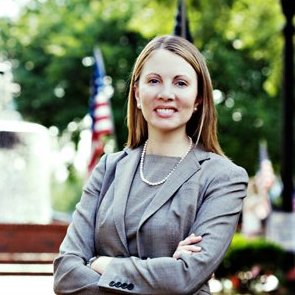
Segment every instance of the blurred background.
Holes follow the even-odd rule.
[[[214,85],[214,99],[218,113],[218,128],[221,145],[229,158],[246,169],[250,177],[249,190],[239,228],[225,260],[210,282],[215,294],[294,294],[295,274],[294,268],[295,232],[293,186],[284,195],[284,170],[293,180],[294,175],[292,155],[286,160],[281,153],[294,154],[293,126],[294,122],[294,84],[286,86],[286,65],[291,65],[291,74],[287,75],[293,81],[293,47],[286,53],[287,22],[293,39],[294,0],[189,0],[185,1],[169,0],[119,0],[0,0],[0,223],[5,225],[52,224],[68,224],[75,206],[81,195],[81,189],[97,160],[104,153],[122,149],[127,139],[126,114],[128,82],[135,58],[148,41],[157,35],[174,33],[189,38],[200,50],[206,59]],[[12,250],[5,242],[1,253],[30,252],[34,250]],[[10,237],[17,228],[10,228],[5,234]],[[10,256],[2,263],[16,259]],[[288,89],[288,104],[285,98]]]

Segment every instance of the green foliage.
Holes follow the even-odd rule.
[[[16,100],[18,109],[27,120],[37,122],[49,127],[55,124],[61,131],[66,128],[69,122],[83,118],[88,111],[88,101],[90,93],[90,81],[92,73],[92,68],[83,66],[82,61],[84,57],[92,56],[94,47],[99,46],[103,53],[107,74],[113,78],[113,85],[115,89],[115,93],[112,99],[117,136],[121,148],[126,139],[126,127],[121,123],[125,121],[126,85],[132,65],[138,53],[137,49],[144,40],[139,33],[127,30],[127,22],[132,4],[123,4],[119,1],[107,2],[109,1],[89,1],[87,6],[83,1],[50,1],[43,3],[31,0],[30,4],[16,23],[11,22],[8,27],[3,19],[3,40],[4,40],[1,54],[6,58],[13,60],[15,65],[15,80],[21,84],[22,90],[21,96]]]
[[[82,188],[84,181],[81,176],[78,175],[77,172],[73,166],[69,166],[69,176],[64,183],[58,183],[54,180],[51,187],[52,189],[52,204],[53,210],[60,212],[71,213],[74,211],[76,205],[80,199],[82,191]]]
[[[0,18],[0,55],[13,61],[15,78],[22,86],[21,96],[16,99],[17,106],[25,119],[38,122],[48,126],[55,125],[61,130],[65,129],[70,121],[81,119],[88,112],[89,87],[92,68],[83,66],[82,59],[91,55],[94,47],[99,45],[104,57],[107,74],[112,77],[115,91],[112,102],[119,149],[123,147],[127,137],[125,118],[128,79],[136,56],[147,40],[156,35],[172,33],[177,1],[166,0],[156,1],[143,0],[135,1],[103,0],[99,1],[65,0],[43,1],[31,0],[19,19],[15,21]],[[217,105],[219,117],[219,137],[226,154],[237,163],[245,167],[250,175],[256,171],[258,152],[258,142],[263,138],[267,140],[270,154],[276,168],[278,168],[280,151],[280,129],[281,107],[280,102],[282,35],[283,18],[281,13],[279,1],[261,0],[191,0],[186,2],[191,30],[195,45],[202,51],[207,60],[215,89],[219,90],[221,97]]]
[[[223,261],[215,273],[215,277],[222,282],[232,282],[232,292],[224,292],[227,294],[294,294],[294,282],[288,278],[288,274],[294,267],[294,253],[283,250],[280,245],[267,240],[263,237],[246,237],[238,233],[236,233]],[[273,284],[268,284],[268,278],[271,278]],[[276,278],[278,281],[278,286],[275,286]],[[270,290],[272,287],[274,290]]]
[[[246,271],[250,270],[254,266],[260,266],[264,272],[276,273],[280,277],[282,271],[285,264],[284,263],[285,257],[286,255],[284,250],[278,245],[263,238],[247,238],[240,234],[235,234],[232,242],[222,263],[216,272],[216,277],[224,277],[234,275],[241,271]]]
[[[258,158],[258,141],[263,138],[267,140],[272,160],[277,164],[279,160],[280,120],[279,82],[277,70],[280,66],[281,54],[281,45],[280,28],[282,21],[278,2],[268,6],[264,1],[242,0],[244,1],[222,1],[222,5],[215,3],[219,1],[200,1],[200,9],[207,12],[201,15],[199,22],[201,26],[196,29],[196,39],[197,43],[207,59],[213,82],[214,88],[222,91],[222,99],[217,106],[219,117],[219,137],[226,154],[236,162],[246,168],[249,174],[253,175],[256,171]],[[264,85],[272,85],[273,92],[269,93]]]

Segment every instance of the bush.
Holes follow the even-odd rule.
[[[293,258],[290,258],[290,253],[286,252],[278,245],[262,237],[256,238],[248,238],[240,234],[236,233],[223,261],[217,270],[215,274],[216,279],[222,283],[224,293],[218,293],[216,294],[294,294],[293,291],[289,293],[288,289],[293,290],[293,288],[288,281],[286,275],[292,264]],[[228,286],[230,286],[227,291],[225,282],[230,282]]]
[[[235,274],[240,271],[246,271],[250,269],[254,266],[258,265],[266,272],[277,273],[282,271],[284,266],[284,262],[286,253],[280,246],[261,237],[257,238],[248,238],[240,234],[235,234],[232,242],[230,248],[229,248],[223,261],[216,272],[216,276],[223,277]]]

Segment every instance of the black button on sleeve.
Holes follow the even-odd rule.
[[[122,289],[126,289],[128,286],[128,284],[127,283],[123,283],[121,286]]]
[[[113,282],[112,280],[109,284],[110,287],[113,287],[115,284],[114,280]]]
[[[134,284],[131,283],[127,285],[127,289],[130,290],[132,290],[134,288]]]
[[[121,282],[116,282],[114,286],[118,288],[120,288],[122,284]]]

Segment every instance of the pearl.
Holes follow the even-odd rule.
[[[165,178],[157,182],[152,182],[148,180],[144,177],[143,170],[144,160],[146,152],[148,141],[148,139],[145,143],[141,154],[140,163],[140,176],[142,181],[151,186],[156,186],[164,183],[176,169],[179,165],[189,153],[192,147],[193,142],[192,141],[191,137],[188,137],[190,142],[189,148],[188,149],[178,162]]]

